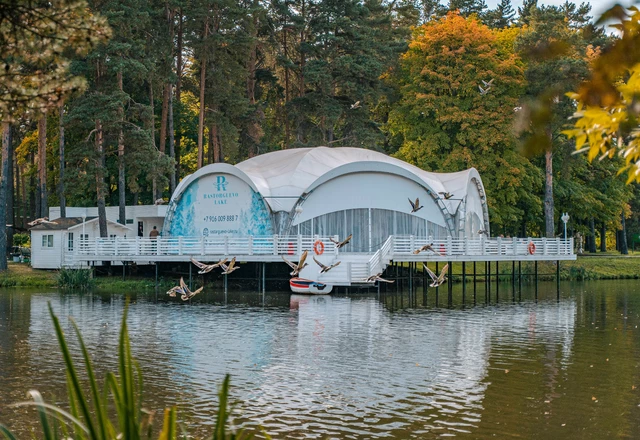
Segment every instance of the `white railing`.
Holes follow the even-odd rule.
[[[405,256],[416,255],[416,258],[444,256],[461,257],[467,256],[472,257],[480,256],[497,257],[530,257],[543,256],[547,257],[558,256],[573,256],[573,238],[566,239],[554,238],[484,238],[470,239],[466,238],[460,239],[449,237],[445,239],[435,239],[420,237],[395,235],[393,242],[393,249],[391,253],[395,258]],[[414,252],[426,245],[430,245],[435,252],[426,250],[416,254]]]
[[[312,252],[316,241],[321,240],[324,246],[324,252],[336,252],[335,244],[330,241],[328,237],[310,236],[251,236],[237,237],[223,236],[202,238],[194,237],[175,237],[151,239],[138,237],[134,238],[97,238],[92,241],[84,241],[72,252],[77,256],[86,259],[92,257],[113,257],[117,256],[128,257],[148,257],[152,261],[154,257],[189,256],[203,256],[207,255],[224,256],[233,255],[260,256],[299,255],[306,250]]]
[[[71,258],[76,261],[81,261],[107,259],[117,261],[171,261],[174,256],[176,261],[185,261],[190,257],[217,256],[255,257],[256,261],[279,260],[282,255],[295,259],[305,251],[313,252],[316,241],[320,240],[324,246],[324,252],[338,256],[342,253],[349,253],[349,247],[338,250],[328,237],[310,236],[284,236],[214,237],[174,237],[152,239],[148,238],[97,238],[92,241],[81,241],[72,252],[65,252],[65,260]],[[574,257],[573,248],[573,239],[519,238],[485,238],[461,239],[455,238],[435,239],[413,236],[393,235],[388,238],[380,249],[363,262],[370,275],[382,270],[390,260],[405,261],[413,261],[435,259],[445,260],[449,258],[461,260],[467,257],[475,259],[534,259],[541,257],[548,259],[555,257]],[[437,253],[426,251],[414,254],[416,250],[429,243]],[[354,270],[360,271],[360,267],[353,266]]]

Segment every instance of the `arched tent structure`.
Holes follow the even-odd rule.
[[[352,250],[363,252],[375,250],[392,234],[427,236],[435,238],[476,236],[479,229],[490,230],[485,191],[479,173],[473,168],[455,173],[431,173],[381,153],[365,149],[316,147],[276,151],[249,159],[234,166],[226,164],[212,164],[204,167],[181,181],[171,199],[163,231],[163,236],[262,235],[337,235],[341,238],[353,233]],[[409,200],[420,199],[421,209],[412,213]],[[453,194],[448,200],[444,193]]]

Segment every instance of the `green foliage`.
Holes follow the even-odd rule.
[[[58,318],[49,303],[49,310],[65,365],[67,377],[67,390],[69,401],[69,412],[45,402],[37,391],[29,391],[34,402],[25,402],[17,406],[34,406],[37,410],[43,439],[54,440],[61,438],[72,438],[82,440],[98,440],[117,439],[136,440],[152,438],[152,424],[153,414],[143,409],[143,386],[140,366],[132,355],[126,320],[128,315],[126,307],[123,316],[118,347],[118,377],[112,371],[106,374],[104,392],[99,386],[90,356],[79,329],[75,321],[71,320],[82,354],[82,362],[89,391],[85,389]],[[212,436],[214,440],[233,440],[250,439],[254,437],[229,427],[230,414],[228,401],[230,378],[227,374],[219,391],[219,406]],[[161,440],[178,439],[177,407],[165,408],[161,432],[156,437]],[[10,440],[14,440],[15,436],[5,427],[0,424],[0,434]],[[186,434],[182,428],[184,438]]]
[[[31,243],[30,238],[31,238],[30,234],[24,233],[16,233],[13,237],[13,242],[14,246],[26,247],[30,247]]]
[[[95,284],[95,278],[94,280],[92,269],[88,268],[79,268],[77,269],[63,268],[58,272],[57,279],[57,283],[60,288],[86,290],[92,288]]]
[[[108,38],[110,31],[103,18],[91,13],[84,1],[59,0],[52,4],[45,2],[3,2],[0,18],[0,61],[3,67],[0,72],[0,119],[9,120],[20,116],[25,111],[32,109],[41,110],[53,106],[65,94],[84,87],[83,77],[69,75],[70,56],[85,55],[92,47]]]

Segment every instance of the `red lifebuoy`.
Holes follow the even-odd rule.
[[[535,253],[536,249],[536,247],[533,241],[530,241],[527,247],[528,252],[531,256],[532,255]]]
[[[325,247],[324,243],[320,240],[316,240],[313,247],[315,254],[318,255],[318,256],[323,254]]]
[[[289,242],[288,247],[288,255],[293,255],[294,253],[294,244],[291,242]]]

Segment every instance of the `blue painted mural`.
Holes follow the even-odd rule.
[[[273,234],[271,216],[261,196],[243,181],[235,176],[224,174],[213,174],[200,177],[184,189],[174,206],[169,207],[174,212],[168,219],[170,223],[164,227],[169,236],[181,236],[198,237],[202,236],[247,235],[259,236]]]

